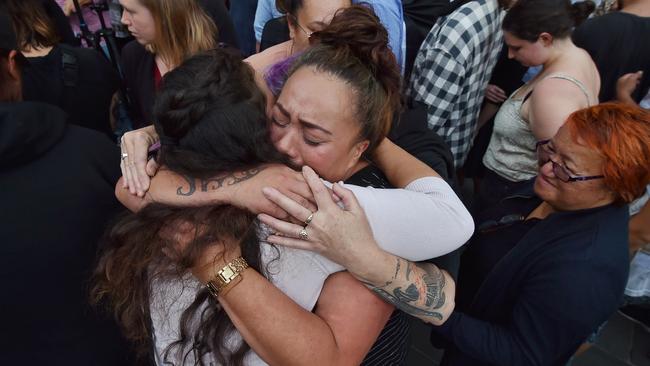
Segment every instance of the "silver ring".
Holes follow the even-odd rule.
[[[305,226],[309,225],[312,221],[314,215],[315,214],[311,213],[304,222]]]
[[[128,153],[123,153],[125,152],[121,153],[121,160],[125,160],[128,156]]]
[[[308,234],[305,228],[304,228],[300,230],[299,234],[299,238],[303,240],[308,240]]]

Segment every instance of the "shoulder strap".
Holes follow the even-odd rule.
[[[62,54],[63,83],[66,88],[72,88],[76,86],[79,78],[78,71],[79,67],[78,62],[78,58],[69,47],[64,45],[60,45],[60,47]]]
[[[585,96],[587,100],[587,105],[591,107],[591,102],[589,94],[584,84],[575,78],[571,76],[562,74],[553,74],[555,75],[550,75],[544,78],[545,79],[552,79],[550,78],[566,80],[573,83],[577,86],[578,86]]]

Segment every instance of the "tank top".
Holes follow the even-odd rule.
[[[514,182],[529,180],[537,175],[538,167],[536,152],[536,139],[531,129],[528,121],[524,120],[520,113],[523,103],[532,95],[533,89],[523,98],[513,98],[519,90],[518,88],[502,105],[495,118],[493,134],[483,160],[485,166],[502,177]],[[589,93],[586,88],[579,80],[567,75],[556,74],[547,76],[543,80],[553,78],[567,80],[579,87],[586,97],[588,106],[591,105]]]

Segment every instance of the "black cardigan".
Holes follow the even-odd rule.
[[[616,310],[622,297],[628,274],[628,208],[610,205],[589,210],[555,213],[536,224],[494,268],[486,278],[466,313],[455,311],[444,325],[434,328],[434,335],[441,336],[453,345],[446,354],[443,365],[551,365],[564,366],[583,341]]]

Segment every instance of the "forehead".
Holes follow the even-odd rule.
[[[521,46],[526,44],[527,43],[531,43],[517,37],[511,33],[507,31],[504,31],[504,39],[507,45],[510,46]]]
[[[280,94],[278,100],[292,116],[301,119],[320,125],[330,130],[339,129],[351,130],[359,128],[354,115],[354,107],[353,103],[356,99],[349,85],[338,78],[327,73],[319,71],[312,67],[301,67],[286,82]]]
[[[141,5],[138,0],[119,0],[120,5],[125,8],[130,9],[132,9],[140,6]]]
[[[351,1],[339,0],[305,0],[303,3],[303,7],[299,10],[297,16],[306,23],[318,22],[329,23],[337,10],[351,6]]]
[[[596,150],[586,146],[579,136],[573,138],[569,130],[566,126],[562,126],[551,141],[552,144],[556,152],[566,158],[568,158],[581,168],[595,170],[603,164],[604,160]]]

